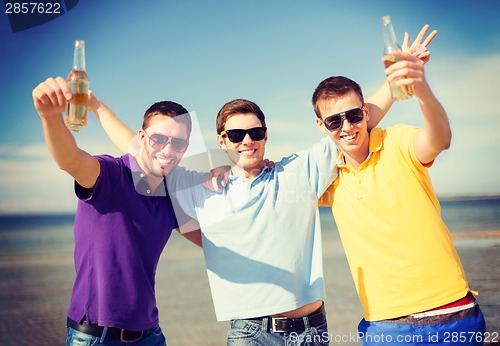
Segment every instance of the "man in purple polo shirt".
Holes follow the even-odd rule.
[[[169,197],[166,191],[164,178],[179,162],[188,146],[191,129],[191,120],[187,110],[177,103],[166,101],[155,103],[145,113],[142,129],[138,131],[140,146],[135,157],[130,154],[115,158],[107,155],[93,156],[78,147],[72,135],[66,127],[62,118],[67,102],[72,96],[67,83],[62,77],[46,79],[33,90],[32,97],[42,123],[45,139],[50,152],[58,166],[69,173],[75,180],[75,192],[79,200],[75,220],[75,249],[74,256],[76,275],[68,313],[68,335],[66,345],[93,344],[98,338],[101,345],[120,345],[124,342],[136,341],[135,345],[166,345],[166,340],[159,326],[158,311],[155,298],[155,272],[160,255],[173,229],[179,226]],[[95,97],[89,106],[93,113],[110,110]]]

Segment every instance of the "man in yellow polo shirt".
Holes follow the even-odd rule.
[[[386,69],[388,81],[404,76],[398,83],[411,86],[419,101],[423,118],[423,129],[400,124],[384,130],[377,128],[368,133],[367,125],[370,115],[358,83],[344,77],[331,77],[322,81],[315,90],[312,100],[320,130],[329,135],[341,151],[337,160],[340,175],[323,197],[322,204],[331,205],[358,293],[364,310],[364,317],[358,328],[363,345],[412,344],[453,344],[482,345],[482,337],[485,331],[485,321],[474,297],[470,294],[464,271],[448,230],[440,216],[440,206],[433,189],[428,170],[439,153],[449,148],[452,136],[446,112],[434,95],[425,79],[424,64],[410,54],[398,52],[403,60]]]

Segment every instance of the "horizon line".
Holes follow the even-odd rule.
[[[40,216],[64,216],[75,215],[76,210],[74,211],[42,211],[44,210],[36,211],[6,211],[0,210],[0,217],[7,217]],[[498,194],[491,195],[481,194],[468,194],[466,195],[441,195],[437,197],[440,202],[445,201],[468,200],[479,200],[496,199],[500,199],[500,195]],[[328,206],[320,207],[321,208],[329,208]]]

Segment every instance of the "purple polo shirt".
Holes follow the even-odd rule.
[[[85,189],[75,182],[75,193],[79,199],[76,213],[74,231],[75,243],[74,258],[76,274],[68,315],[72,320],[81,321],[85,315],[88,323],[131,330],[146,330],[159,324],[155,296],[155,274],[159,257],[172,231],[177,225],[171,201],[165,192],[165,185],[161,184],[156,191],[151,191],[135,159],[128,155],[117,158],[105,155],[96,156],[101,166],[101,172],[93,189]]]

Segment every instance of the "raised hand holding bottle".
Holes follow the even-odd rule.
[[[390,66],[396,62],[402,59],[393,55],[395,51],[402,50],[396,40],[395,35],[390,16],[383,16],[381,20],[383,31],[385,44],[383,58],[384,64],[386,68]],[[390,82],[390,87],[392,95],[393,100],[397,101],[406,99],[411,98],[413,94],[413,90],[411,86],[404,86],[406,85],[398,86],[396,83],[397,79]],[[404,77],[398,78],[400,79]]]

